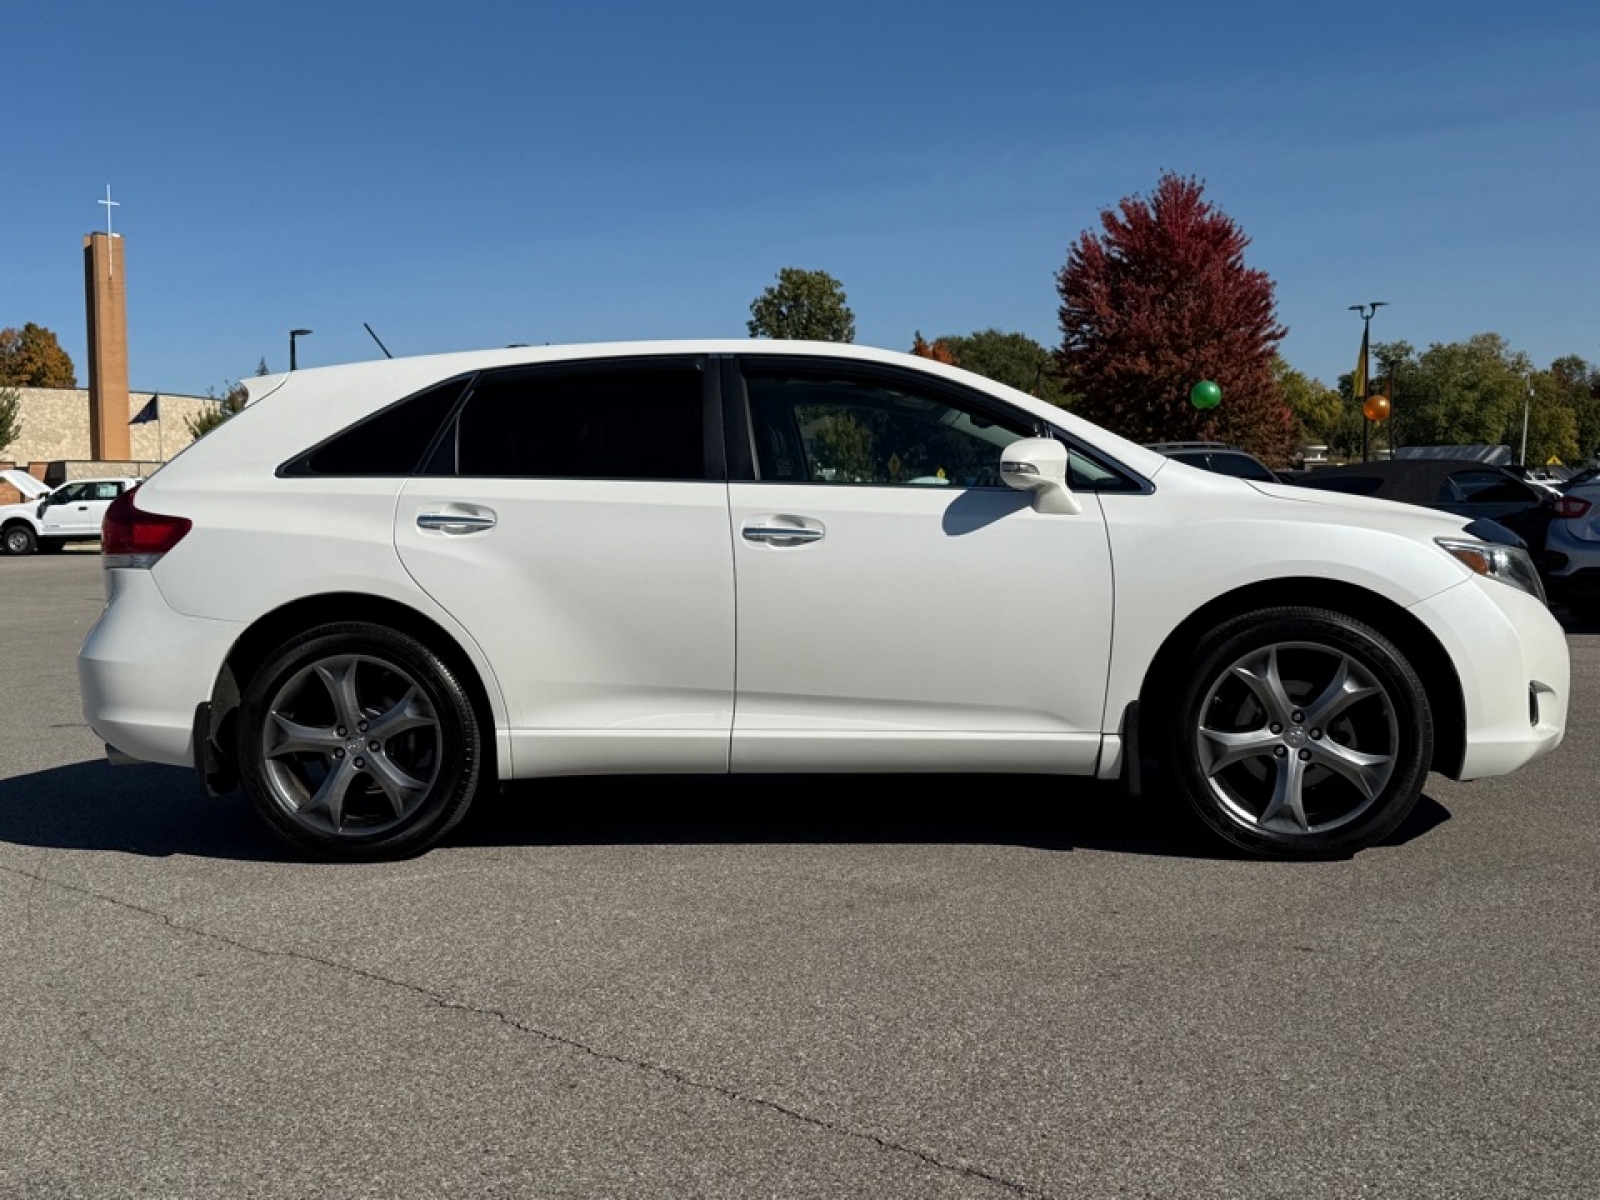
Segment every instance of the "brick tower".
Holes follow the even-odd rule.
[[[92,459],[104,462],[125,462],[131,458],[125,278],[122,235],[95,232],[85,237],[84,248],[89,356],[90,437]]]

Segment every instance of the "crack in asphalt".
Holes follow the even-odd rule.
[[[651,1073],[680,1086],[722,1097],[743,1106],[762,1109],[821,1130],[909,1157],[934,1168],[988,1183],[1031,1200],[1052,1200],[1050,1194],[1032,1185],[963,1163],[946,1161],[932,1154],[870,1132],[849,1128],[788,1106],[783,1103],[689,1075],[680,1070],[646,1060],[630,1058],[594,1047],[580,1040],[529,1023],[492,1007],[449,997],[418,984],[393,978],[347,963],[343,963],[300,950],[259,947],[224,934],[181,922],[157,910],[77,884],[0,864],[0,872],[29,879],[35,883],[67,891],[153,919],[176,932],[208,940],[258,957],[289,959],[329,969],[410,993],[439,1007],[494,1019],[514,1030],[581,1053],[596,1060]]]

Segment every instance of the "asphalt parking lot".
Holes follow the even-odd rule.
[[[285,857],[235,797],[207,801],[182,769],[109,767],[79,712],[73,658],[102,601],[97,558],[72,553],[0,562],[0,1197],[1355,1197],[1579,1197],[1600,1195],[1600,731],[1600,631],[1573,628],[1574,710],[1565,746],[1512,778],[1464,785],[1433,777],[1416,814],[1391,841],[1348,862],[1285,866],[1217,858],[1103,786],[1001,779],[709,781],[585,780],[519,789],[478,809],[446,845],[415,861],[371,866],[314,866]]]

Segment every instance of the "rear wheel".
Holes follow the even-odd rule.
[[[479,782],[483,758],[481,734],[473,705],[450,667],[424,644],[398,631],[363,623],[339,623],[313,629],[293,639],[253,677],[241,702],[238,724],[240,781],[244,790],[273,831],[299,849],[333,860],[392,858],[418,853],[437,842],[464,816]]]
[[[1278,608],[1232,618],[1200,639],[1185,668],[1165,722],[1168,760],[1191,810],[1216,836],[1257,855],[1292,858],[1343,857],[1383,839],[1408,815],[1420,794],[1432,754],[1432,721],[1423,684],[1401,652],[1377,630],[1339,613],[1309,608]]]
[[[37,540],[32,529],[27,525],[19,522],[5,528],[0,534],[0,545],[8,555],[23,555],[31,553],[35,550]]]

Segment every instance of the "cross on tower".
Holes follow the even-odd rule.
[[[114,237],[112,226],[112,208],[117,207],[121,204],[111,199],[111,188],[109,183],[106,188],[106,198],[97,202],[107,207],[107,234],[109,239]],[[114,276],[114,256],[111,252],[111,247],[108,246],[108,273]]]

